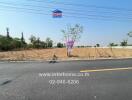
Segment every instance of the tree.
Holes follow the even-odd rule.
[[[24,38],[23,31],[21,34],[21,47],[24,48],[27,46],[27,45]]]
[[[110,47],[117,46],[118,46],[118,44],[112,43],[109,44]]]
[[[10,44],[13,48],[14,49],[22,48],[23,46],[21,41],[22,40],[18,38],[14,38],[11,42],[11,44]]]
[[[127,34],[129,37],[132,37],[132,31]]]
[[[25,42],[24,36],[23,35],[23,31],[21,34],[21,42]]]
[[[16,38],[10,37],[9,30],[9,28],[6,28],[7,34],[8,35],[4,36],[0,35],[0,50],[3,51],[13,50],[20,49],[24,47],[26,47],[27,44],[24,39],[23,34],[22,32],[22,37],[20,38]]]
[[[4,51],[2,50],[8,50],[8,46],[9,42],[7,41],[7,37],[1,35],[0,38],[0,50]],[[4,45],[3,46],[3,44],[4,44]]]
[[[41,46],[40,41],[41,43],[39,36],[35,42],[35,48],[40,48]]]
[[[47,38],[46,39],[46,43],[48,48],[54,47],[53,46],[53,42],[49,37]]]
[[[109,43],[109,45],[108,45],[110,48],[111,52],[113,52],[113,48],[111,47],[118,46],[118,44],[113,43]]]
[[[13,50],[16,49],[21,48],[21,40],[18,38],[8,38],[4,36],[0,36],[0,50],[3,51]]]
[[[64,47],[63,43],[59,43],[61,42],[57,43],[57,47],[59,48],[63,48]]]
[[[9,28],[8,27],[6,28],[7,34],[7,38],[10,38],[9,32]]]
[[[123,40],[120,45],[120,46],[124,46],[122,47],[127,46],[128,42],[127,40]]]
[[[36,37],[32,35],[31,36],[29,39],[32,44],[34,44],[35,40],[36,42]]]
[[[79,40],[81,36],[80,33],[84,32],[83,31],[83,27],[77,24],[75,26],[71,27],[72,26],[67,26],[67,28],[63,30],[62,29],[62,33],[63,33],[66,46],[67,50],[67,56],[70,56],[71,50],[73,47],[75,42]]]
[[[45,41],[41,41],[39,37],[37,39],[35,36],[31,35],[31,37],[29,39],[31,43],[30,46],[29,46],[30,48],[32,43],[33,48],[51,48],[53,46],[53,42],[49,37],[45,39],[47,40]]]
[[[37,39],[35,36],[31,35],[31,37],[29,39],[30,41],[33,46],[33,48],[40,48],[41,46],[41,41],[39,37]],[[31,46],[30,45],[30,47],[31,47]]]
[[[40,47],[43,48],[47,48],[47,46],[46,42],[42,41],[40,41]]]
[[[29,39],[34,48],[35,48],[36,40],[37,40],[35,36],[31,35],[31,37]]]
[[[100,44],[96,44],[96,47],[100,47]]]

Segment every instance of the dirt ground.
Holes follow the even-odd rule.
[[[60,59],[69,59],[66,54],[67,54],[66,52],[66,48],[57,48],[53,49],[36,49],[28,50],[16,51],[0,52],[0,60],[48,60],[52,59],[53,55],[53,53],[54,55],[55,53],[59,60]],[[114,48],[116,49],[112,48],[113,49],[109,48],[74,48],[71,53],[72,57],[70,57],[70,59],[83,58],[81,59],[85,58],[89,59],[104,58],[132,58],[132,49],[128,49],[124,48],[120,49]]]

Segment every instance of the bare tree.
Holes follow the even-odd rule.
[[[83,27],[77,24],[74,26],[73,27],[69,25],[70,26],[66,26],[68,27],[64,30],[62,30],[62,32],[64,36],[65,43],[67,48],[67,56],[70,56],[71,50],[73,47],[75,42],[79,40],[81,36],[80,32],[81,34],[83,31]]]

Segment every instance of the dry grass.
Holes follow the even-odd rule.
[[[43,60],[46,60],[51,59],[54,53],[55,53],[58,58],[61,59],[66,59],[68,58],[66,54],[66,49],[64,48],[58,49],[60,48],[55,48],[57,49],[43,49],[37,50],[35,49],[31,50],[15,51],[4,52],[0,52],[0,59],[3,60],[41,60],[39,59]],[[72,55],[73,57],[71,58],[86,58],[90,59],[101,58],[117,58],[132,57],[132,49],[118,49],[102,48],[74,48],[72,51]]]

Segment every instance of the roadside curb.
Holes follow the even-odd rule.
[[[132,59],[132,57],[129,58],[129,57],[125,58],[102,58],[90,59],[72,59],[60,60],[56,60],[59,61],[63,62],[76,61],[93,61],[106,60],[121,60],[125,59],[123,60],[128,59]]]
[[[66,62],[79,61],[94,61],[107,60],[121,60],[125,59],[123,60],[128,59],[132,59],[132,57],[129,57],[125,58],[103,58],[89,59],[85,58],[87,59],[65,59],[55,60],[57,62]],[[32,62],[30,63],[35,62],[41,63],[45,62],[49,62],[54,61],[54,60],[0,60],[0,63],[9,63],[7,62],[12,63],[29,63]]]

